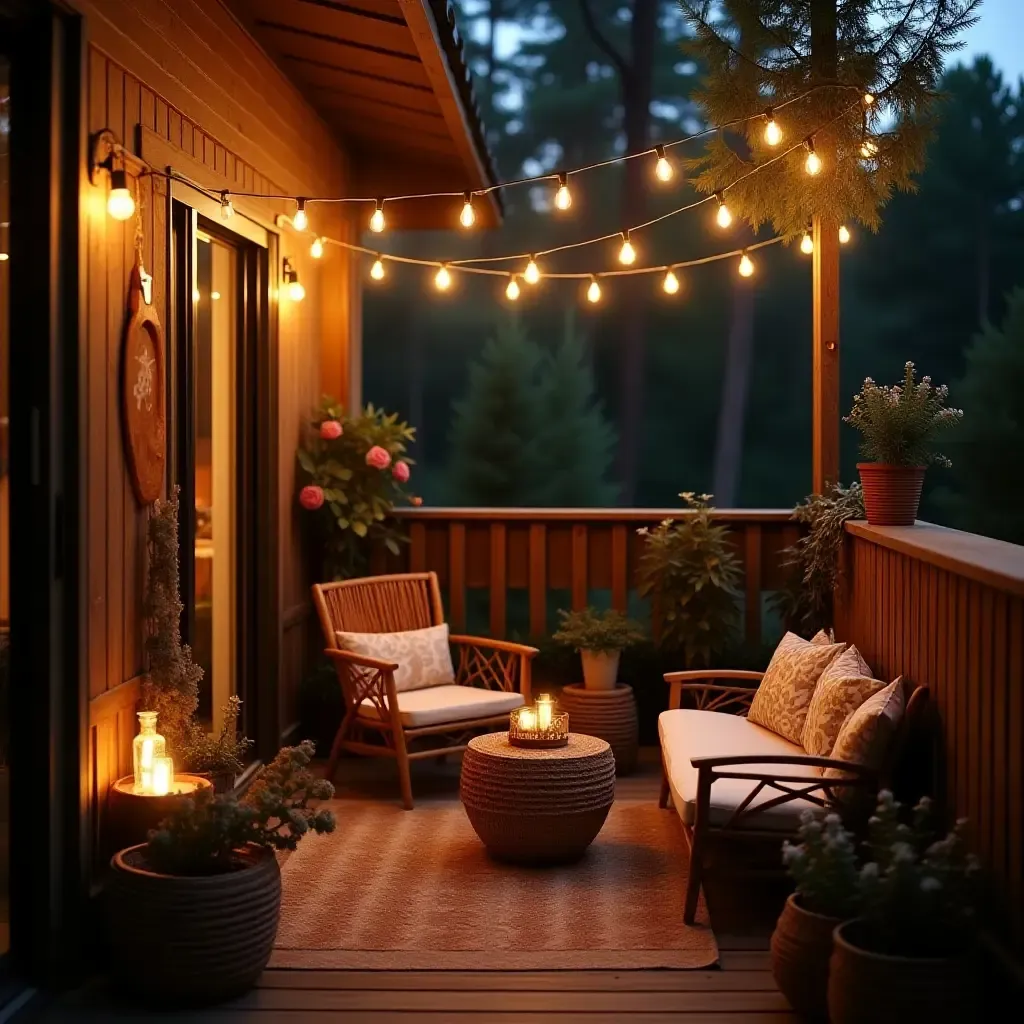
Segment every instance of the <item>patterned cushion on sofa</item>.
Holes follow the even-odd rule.
[[[845,648],[844,644],[823,644],[809,642],[792,633],[786,633],[776,650],[752,701],[748,716],[749,720],[772,731],[796,744],[800,744],[808,708],[816,685],[823,671]]]
[[[389,633],[361,633],[336,631],[336,639],[340,649],[399,664],[394,674],[396,690],[400,692],[454,683],[455,677],[449,644],[449,628],[446,623],[438,626],[415,630]]]
[[[848,649],[836,657],[823,672],[814,691],[809,705],[802,735],[802,746],[809,755],[828,757],[834,747],[842,726],[850,714],[862,705],[865,700],[884,687],[885,683],[872,677],[871,671],[855,646],[851,645]]]
[[[897,679],[868,698],[848,716],[842,727],[830,756],[834,759],[862,764],[875,769],[881,768],[904,711],[904,696],[901,677]],[[843,773],[838,769],[827,768],[823,774],[827,777],[841,777]]]

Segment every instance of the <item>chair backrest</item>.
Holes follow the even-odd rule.
[[[437,575],[433,572],[370,577],[312,585],[313,596],[327,648],[337,646],[335,632],[340,631],[371,633],[408,631],[444,624],[444,616]]]

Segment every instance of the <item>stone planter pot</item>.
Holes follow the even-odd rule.
[[[623,684],[607,690],[592,689],[576,684],[564,686],[559,699],[559,709],[568,713],[570,730],[575,733],[582,733],[600,738],[609,743],[615,758],[617,775],[626,775],[635,770],[638,752],[638,723],[636,707],[632,688]]]
[[[116,853],[111,861],[112,875],[107,894],[112,953],[110,971],[116,991],[128,991],[133,997],[161,1007],[171,1004],[205,1005],[228,999],[251,988],[270,958],[278,927],[281,895],[280,871],[273,850],[250,846],[238,851],[238,869],[212,876],[178,876],[159,873],[148,867],[143,846],[136,846]]]
[[[970,974],[967,957],[920,958],[880,954],[866,948],[862,921],[854,920],[838,925],[833,934],[833,951],[830,961],[828,988],[828,1011],[831,1024],[902,1024],[916,1020],[933,1024],[961,1024],[973,1020],[970,996]]]
[[[857,463],[862,486],[866,516],[870,525],[883,526],[913,526],[916,520],[922,491],[925,467],[908,467],[874,463]]]
[[[795,1010],[810,1019],[825,1020],[827,1013],[827,994],[829,963],[833,948],[833,931],[841,923],[840,919],[807,911],[798,904],[796,894],[791,894],[787,899],[771,938],[770,946],[773,977],[779,989]]]
[[[604,691],[615,690],[621,653],[618,651],[610,652],[590,651],[585,649],[580,651],[585,687],[589,690]]]

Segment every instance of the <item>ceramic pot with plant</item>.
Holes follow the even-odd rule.
[[[276,850],[294,850],[305,833],[331,833],[335,825],[333,814],[310,803],[332,797],[334,787],[308,770],[315,747],[308,740],[296,747],[282,749],[272,763],[262,770],[241,800],[232,794],[214,795],[211,787],[185,802],[152,832],[147,843],[122,850],[113,857],[107,904],[113,954],[110,964],[116,987],[160,1007],[174,1003],[197,1005],[221,1001],[251,988],[268,962],[277,932],[280,910],[281,883]]]
[[[884,790],[869,829],[870,859],[860,871],[861,916],[836,927],[828,982],[828,1010],[832,1024],[902,1024],[909,1020],[959,1023],[972,1019],[970,952],[973,943],[978,869],[977,860],[967,852],[962,821],[942,839],[933,831],[931,803],[923,799],[914,809],[911,823],[901,823],[901,806]]]
[[[573,647],[581,656],[585,688],[589,690],[612,690],[616,687],[619,663],[622,651],[643,639],[643,631],[639,625],[614,609],[599,611],[591,606],[579,611],[560,610],[561,626],[553,636],[554,641]]]
[[[194,718],[189,724],[175,748],[176,759],[190,772],[209,779],[217,794],[230,792],[234,787],[236,779],[245,770],[245,757],[253,741],[241,735],[237,727],[243,701],[236,696],[231,696],[221,711],[222,728],[209,734]]]
[[[800,843],[783,843],[783,859],[795,884],[795,891],[788,898],[772,935],[770,945],[773,976],[779,989],[796,1011],[812,1019],[823,1019],[827,1011],[827,983],[833,931],[840,923],[855,916],[859,908],[859,882],[854,837],[843,828],[839,815],[832,812],[823,818],[805,810],[798,834]]]
[[[933,463],[948,467],[950,461],[934,449],[935,438],[943,430],[955,425],[962,419],[962,410],[947,407],[948,387],[933,386],[928,375],[916,382],[914,363],[906,362],[903,383],[890,386],[880,386],[867,377],[845,420],[862,434],[861,453],[866,460],[857,464],[863,488],[864,502],[868,523],[880,526],[910,526],[916,521],[926,467]]]

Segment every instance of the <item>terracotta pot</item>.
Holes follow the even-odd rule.
[[[597,737],[608,742],[614,755],[617,775],[628,775],[635,769],[638,755],[638,717],[632,688],[623,684],[604,690],[591,689],[577,684],[564,686],[559,699],[559,708],[569,714],[570,731]]]
[[[919,507],[925,470],[923,466],[910,467],[890,465],[881,463],[858,463],[857,466],[862,484],[865,509],[868,522],[876,526],[914,526]]]
[[[154,1005],[216,1003],[251,989],[270,958],[278,927],[281,893],[280,871],[273,850],[250,846],[238,851],[239,869],[212,876],[178,876],[159,873],[148,867],[142,845],[115,853],[111,863],[113,872],[107,895],[113,955],[109,966],[115,987]]]
[[[932,1024],[964,1024],[975,1019],[971,1009],[970,990],[970,974],[966,957],[922,958],[889,955],[873,952],[865,947],[863,923],[858,919],[840,924],[833,933],[833,952],[830,960],[828,990],[828,1011],[832,1024],[904,1024],[908,1021],[920,1020]]]
[[[771,938],[770,946],[773,977],[779,989],[795,1010],[811,1019],[825,1019],[827,1012],[827,994],[829,962],[833,946],[833,931],[841,923],[841,919],[810,912],[801,907],[794,893],[787,899]]]
[[[621,652],[604,652],[585,650],[580,650],[585,687],[590,690],[599,690],[604,691],[613,690],[616,685]]]

